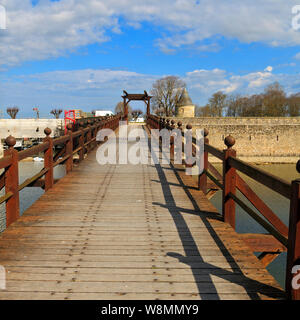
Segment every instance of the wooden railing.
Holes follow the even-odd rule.
[[[20,214],[19,196],[19,192],[26,187],[34,187],[38,186],[44,188],[46,191],[53,187],[55,182],[53,173],[55,167],[61,164],[65,164],[66,168],[66,174],[73,170],[73,156],[78,153],[78,162],[84,160],[84,156],[97,146],[96,136],[99,129],[108,128],[114,130],[119,126],[120,114],[107,117],[95,117],[97,118],[79,120],[74,124],[67,124],[68,131],[66,135],[53,139],[50,137],[51,133],[51,129],[47,128],[44,131],[46,136],[43,143],[25,150],[19,152],[13,148],[17,141],[14,137],[10,136],[6,138],[5,142],[8,147],[4,152],[4,157],[0,159],[0,168],[5,170],[0,176],[0,190],[5,189],[5,194],[0,197],[0,204],[6,202],[6,226],[8,226],[19,218]],[[44,168],[32,177],[19,184],[18,162],[28,157],[44,152]],[[55,153],[59,146],[60,150]]]
[[[241,160],[236,157],[236,151],[233,147],[235,143],[235,139],[231,136],[227,136],[224,141],[227,148],[223,150],[214,147],[209,144],[208,134],[208,130],[204,129],[204,147],[203,162],[204,166],[203,170],[198,177],[198,186],[204,193],[208,195],[213,184],[215,189],[222,189],[222,215],[224,222],[229,223],[235,230],[236,203],[248,214],[266,230],[269,234],[239,234],[254,252],[260,252],[259,258],[265,267],[276,258],[282,251],[287,251],[286,282],[286,294],[289,299],[300,300],[300,289],[297,290],[292,288],[292,280],[295,275],[292,272],[294,266],[300,266],[300,178],[289,183],[273,175],[247,163]],[[286,226],[270,208],[242,178],[240,172],[244,174],[286,198],[290,200],[289,227]],[[174,120],[160,118],[149,114],[147,118],[147,123],[151,128],[172,130],[176,128]],[[222,175],[208,160],[209,153],[220,160],[221,160],[223,168]],[[255,211],[239,197],[237,195],[237,189],[242,193],[257,210],[260,214]],[[183,133],[182,123],[178,122],[177,127]],[[300,161],[297,162],[297,170],[300,174]],[[186,129],[192,129],[192,125],[187,125]],[[172,151],[172,138],[170,141]],[[196,143],[195,138],[193,138],[193,143]]]

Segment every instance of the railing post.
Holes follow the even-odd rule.
[[[205,151],[205,144],[209,144],[209,140],[207,137],[209,133],[210,132],[206,129],[204,129],[204,144],[203,163],[203,171],[198,177],[198,188],[203,191],[204,194],[208,193],[207,192],[207,177],[206,172],[208,169],[208,153],[209,152]]]
[[[18,219],[20,215],[19,202],[19,193],[18,186],[19,188],[18,159],[18,151],[13,148],[16,143],[16,139],[12,136],[6,138],[5,142],[9,149],[4,151],[4,156],[11,155],[12,159],[11,165],[5,169],[5,192],[7,193],[11,192],[13,194],[6,202],[6,225],[7,227],[12,223]]]
[[[177,128],[180,132],[181,138],[180,136],[181,142],[181,148],[176,148],[176,158],[178,161],[180,158],[182,163],[182,152],[184,149],[184,142],[182,140],[182,134],[183,132],[182,123],[180,120],[177,124]],[[162,119],[161,125],[163,128],[163,121]],[[174,152],[175,154],[175,149]]]
[[[180,129],[182,133],[183,128],[182,127],[182,123],[180,120],[177,124],[179,131]]]
[[[79,161],[80,163],[83,159],[84,161],[84,136],[83,123],[81,122],[79,122],[79,129],[81,132],[81,134],[79,138],[79,147],[81,148],[79,152]]]
[[[173,136],[171,131],[170,142],[170,156],[173,161],[175,156],[174,152],[175,146],[175,144],[174,146],[175,142],[174,135]],[[171,124],[170,130],[173,131],[174,128],[175,130],[175,121],[173,120],[172,119]]]
[[[168,129],[169,131],[170,127],[170,119],[167,119],[166,122],[166,129]]]
[[[188,130],[185,134],[184,152],[185,156],[184,164],[186,168],[191,168],[193,167],[192,160],[193,155],[192,152],[193,152],[192,145],[192,125],[187,123],[186,128]],[[188,153],[186,151],[186,146],[188,146],[191,145],[191,147]]]
[[[96,137],[96,128],[95,123],[92,119],[92,123],[91,126],[92,124],[91,131],[91,138],[94,139],[92,138]],[[95,142],[94,140],[91,144],[91,148],[92,150],[96,147]]]
[[[300,300],[300,179],[292,181],[291,191],[290,212],[289,223],[288,246],[287,257],[286,280],[286,291],[288,299]],[[298,161],[297,166],[297,170],[300,174],[300,161]]]
[[[86,147],[87,151],[87,153],[89,153],[91,149],[91,142],[90,144],[91,138],[91,131],[90,120],[88,120],[88,122],[87,126],[89,130],[88,129],[87,136],[87,140],[86,142],[88,143]]]
[[[127,102],[125,97],[123,97],[123,102],[124,112],[123,121],[126,121],[128,124],[128,105],[129,101],[128,100]]]
[[[236,151],[232,148],[235,143],[235,139],[230,135],[225,138],[224,142],[228,149],[224,150],[223,169],[223,183],[224,189],[223,187],[222,207],[222,211],[224,222],[229,223],[235,230],[235,203],[233,199],[229,195],[230,193],[235,195],[236,191],[236,169],[229,166],[228,161],[228,157],[236,157]]]
[[[95,148],[96,148],[98,144],[97,139],[98,132],[100,127],[100,125],[99,121],[97,121],[95,127],[95,139],[96,137],[95,142]]]
[[[53,164],[53,141],[51,137],[50,136],[51,132],[52,132],[50,128],[45,128],[44,132],[46,135],[46,139],[45,137],[44,142],[49,142],[49,146],[47,150],[45,150],[44,155],[44,167],[49,170],[45,173],[45,191],[46,191],[53,187],[54,183]]]
[[[66,155],[69,155],[69,157],[66,161],[66,172],[68,173],[73,170],[73,144],[72,129],[72,125],[68,123],[67,128],[68,129],[67,134],[69,135],[69,139],[66,143]]]

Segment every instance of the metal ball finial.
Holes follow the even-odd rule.
[[[46,136],[50,136],[50,135],[52,132],[52,130],[48,127],[44,129],[44,132]]]
[[[299,159],[296,165],[296,169],[299,174],[300,172],[300,161]]]
[[[229,136],[227,136],[224,140],[225,145],[229,148],[228,149],[232,148],[234,146],[235,142],[234,136],[233,138],[230,134]]]
[[[8,136],[5,140],[6,145],[9,147],[13,147],[16,143],[16,139],[14,137],[10,135],[11,136]]]

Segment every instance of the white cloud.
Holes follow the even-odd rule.
[[[50,111],[53,106],[59,106],[65,109],[77,107],[86,110],[91,110],[97,107],[108,108],[113,109],[117,102],[121,101],[122,90],[124,89],[130,92],[142,92],[147,88],[151,88],[152,84],[158,77],[150,75],[146,75],[128,71],[103,69],[104,70],[84,69],[86,70],[58,71],[11,77],[7,78],[4,75],[0,76],[0,92],[1,102],[0,109],[13,105],[17,105],[26,113],[31,113],[32,105],[38,105],[43,113],[41,116],[49,116],[46,110]]]
[[[189,89],[194,102],[202,104],[216,91],[222,91],[227,94],[237,93],[246,94],[253,94],[262,92],[266,86],[276,81],[282,84],[285,88],[287,92],[300,92],[300,74],[276,74],[272,73],[273,67],[268,67],[263,71],[253,72],[241,75],[237,74],[233,75],[225,70],[218,69],[208,70],[196,70],[187,73],[184,79]]]
[[[273,67],[271,66],[267,66],[269,67],[266,67],[264,71],[271,72],[273,71]]]
[[[294,56],[295,59],[300,60],[300,52],[298,53]]]
[[[34,105],[39,105],[45,116],[49,116],[49,110],[56,105],[63,108],[76,107],[87,110],[91,110],[99,107],[113,110],[114,106],[121,100],[122,90],[124,89],[131,93],[143,92],[145,90],[150,91],[154,81],[163,76],[157,76],[121,70],[97,69],[84,69],[86,70],[58,71],[11,77],[7,78],[4,75],[0,76],[0,90],[1,104],[0,109],[9,106],[18,105],[21,110],[26,110],[30,113]],[[259,71],[241,75],[237,73],[233,75],[225,70],[215,68],[211,70],[200,69],[186,73],[182,78],[186,83],[191,97],[194,103],[201,104],[205,104],[210,96],[217,91],[222,91],[228,94],[234,93],[249,94],[258,93],[262,92],[267,85],[276,81],[280,82],[285,88],[286,92],[293,93],[300,92],[300,74],[274,74],[268,71]],[[143,104],[138,106],[143,107]]]
[[[169,53],[180,47],[195,45],[195,48],[204,51],[218,51],[218,45],[202,43],[202,40],[211,38],[218,34],[230,39],[236,39],[246,43],[257,42],[263,42],[270,45],[300,45],[300,32],[294,31],[291,27],[291,7],[295,4],[294,0],[277,1],[273,0],[230,0],[226,1],[218,0],[200,0],[196,2],[192,0],[109,0],[63,0],[55,2],[48,0],[41,0],[37,5],[33,7],[30,0],[1,0],[7,11],[7,30],[0,30],[0,65],[13,65],[27,61],[50,58],[64,55],[83,46],[94,43],[102,43],[109,40],[106,30],[118,33],[123,31],[118,18],[122,17],[128,25],[138,29],[145,21],[161,27],[162,30],[168,30],[168,36],[162,36],[156,42],[160,49]]]

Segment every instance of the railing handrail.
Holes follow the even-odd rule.
[[[289,199],[291,198],[291,184],[286,181],[252,165],[245,162],[237,157],[230,156],[228,159],[229,164],[233,167],[238,170],[262,184],[276,192]],[[209,144],[205,143],[204,146],[204,150],[222,161],[224,158],[224,151]],[[153,115],[149,115],[155,120],[158,120],[159,118]],[[170,129],[174,129],[170,126],[166,124],[165,128]],[[196,138],[193,137],[193,143],[196,144]]]
[[[250,164],[249,164],[242,160],[236,157],[229,157],[228,160],[229,165],[233,167],[251,178],[267,187],[272,190],[276,192],[289,199],[291,198],[291,184],[286,181],[267,172]]]
[[[293,275],[292,272],[293,266],[300,265],[300,180],[295,180],[290,183],[265,171],[243,161],[236,156],[236,151],[232,148],[235,143],[235,139],[229,135],[224,139],[227,149],[221,150],[209,145],[208,130],[204,129],[204,171],[198,175],[198,186],[206,195],[208,188],[207,177],[218,187],[222,190],[222,210],[223,220],[228,223],[235,229],[235,205],[236,203],[256,221],[262,226],[279,242],[275,243],[276,249],[273,254],[278,254],[282,249],[281,244],[287,248],[286,289],[287,297],[290,298],[300,300],[300,290],[293,289],[291,284]],[[270,189],[290,200],[290,215],[288,228],[257,195],[242,178],[238,175],[237,171],[239,171]],[[167,119],[148,114],[147,119],[147,124],[152,127],[158,129],[166,129],[171,130],[176,128],[174,120]],[[211,154],[221,160],[223,165],[223,174],[217,174],[217,169],[208,161],[208,154]],[[236,190],[239,190],[262,215],[263,218],[246,203],[236,196]],[[170,140],[170,148],[174,156],[174,141]],[[176,124],[183,134],[182,122],[180,121]],[[261,255],[263,259],[271,253],[266,250]],[[300,159],[296,167],[300,174]],[[192,129],[192,125],[188,124],[186,129]],[[196,138],[192,138],[192,142],[196,144]],[[268,261],[268,256],[266,260],[266,266]],[[260,249],[264,246],[260,244]],[[213,174],[208,171],[213,171]]]
[[[0,190],[5,186],[5,194],[0,197],[0,204],[6,202],[6,206],[7,226],[16,220],[19,216],[19,191],[29,186],[44,186],[46,191],[53,186],[54,182],[53,173],[53,168],[59,164],[66,163],[67,173],[72,170],[73,164],[73,155],[79,152],[79,161],[84,160],[84,154],[89,152],[95,146],[97,131],[102,128],[106,127],[114,130],[118,127],[121,114],[105,117],[97,117],[83,120],[79,119],[75,125],[68,124],[68,133],[62,136],[55,138],[50,138],[51,129],[47,128],[44,130],[46,137],[43,142],[37,145],[21,151],[17,151],[14,147],[16,140],[13,136],[7,137],[5,141],[9,148],[4,151],[4,156],[0,160],[0,169],[6,169],[0,176]],[[40,172],[29,178],[19,185],[18,162],[26,158],[40,153],[44,151],[44,167]],[[53,147],[58,145],[64,145],[62,152],[58,152],[53,158]],[[45,176],[45,181],[37,181],[43,176]],[[73,132],[74,127],[79,127],[79,130]],[[76,145],[73,144],[78,140]]]
[[[9,155],[2,157],[0,160],[0,169],[4,169],[10,165],[11,163],[12,158],[11,155]]]

